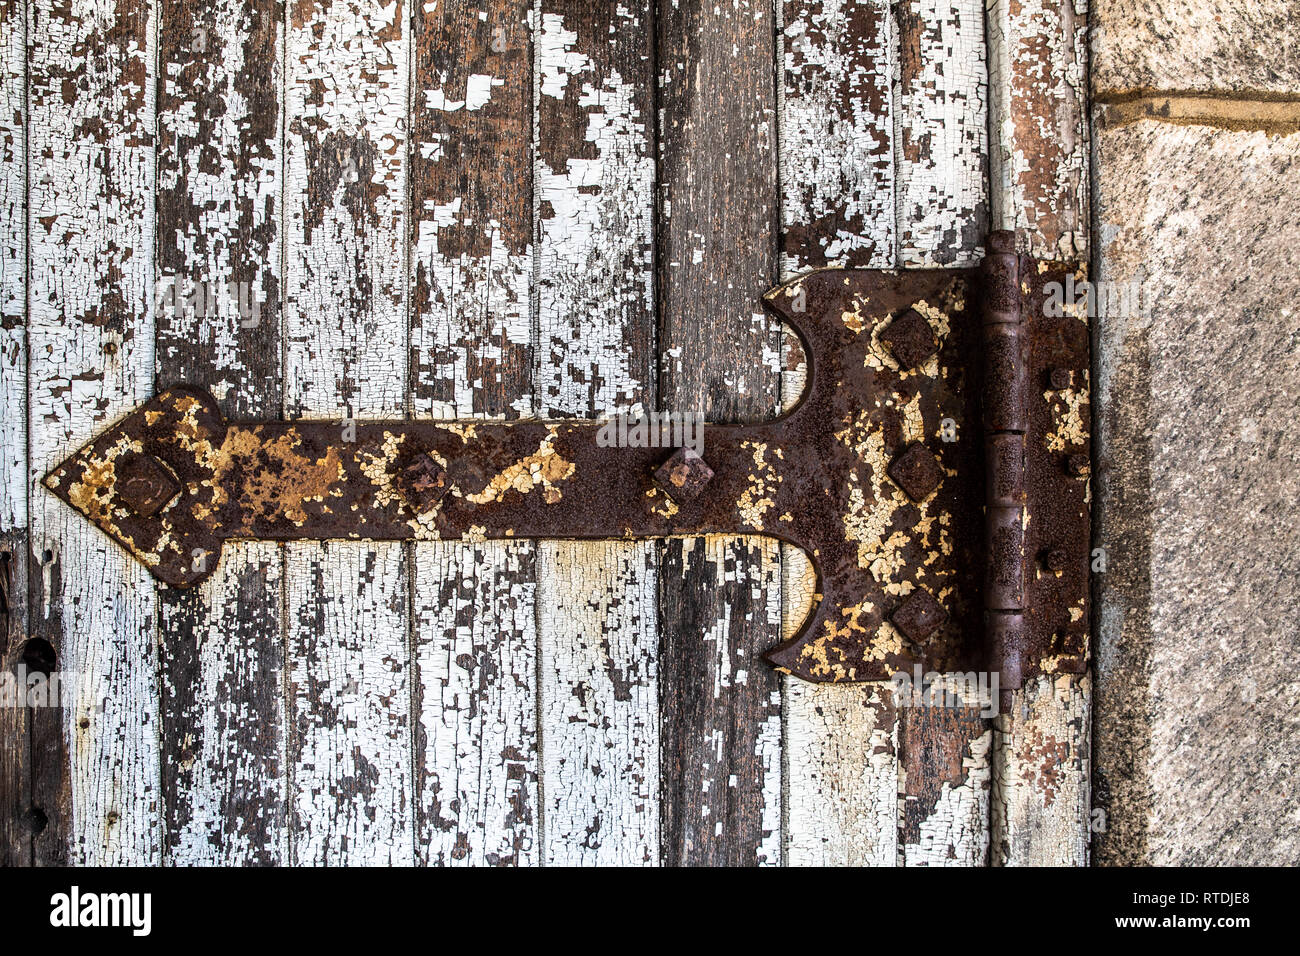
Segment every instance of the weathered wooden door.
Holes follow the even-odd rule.
[[[799,361],[758,301],[779,279],[828,264],[878,268],[971,265],[990,227],[1012,228],[1035,255],[1087,257],[1083,6],[1064,0],[767,0],[695,2],[271,0],[9,0],[1,5],[3,466],[0,475],[6,664],[61,672],[74,690],[66,708],[6,708],[0,755],[0,856],[6,863],[941,864],[1087,861],[1088,678],[1031,684],[995,722],[971,710],[902,709],[875,686],[815,686],[782,678],[757,657],[802,616],[808,583],[798,561],[769,541],[722,537],[661,542],[251,543],[227,547],[219,571],[195,592],[171,592],[37,482],[48,468],[164,385],[183,381],[211,388],[228,418],[591,417],[638,408],[704,412],[713,421],[754,421],[798,394]]]

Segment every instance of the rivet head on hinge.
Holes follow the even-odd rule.
[[[1075,477],[1082,477],[1088,474],[1090,466],[1090,462],[1089,458],[1086,454],[1076,453],[1068,456],[1066,462],[1066,469],[1069,474]]]
[[[179,492],[180,486],[169,470],[157,459],[149,455],[132,455],[118,466],[117,475],[116,494],[121,502],[141,517],[150,518],[163,509]]]
[[[891,614],[891,621],[907,638],[915,643],[925,642],[947,619],[947,613],[934,597],[923,588],[916,588]]]
[[[654,479],[661,489],[677,502],[687,502],[696,498],[714,476],[714,472],[701,456],[689,448],[678,448],[654,473]]]
[[[396,483],[399,490],[410,506],[419,509],[428,509],[441,500],[447,485],[444,469],[429,454],[422,454],[400,471]]]
[[[936,457],[924,445],[914,444],[892,461],[887,470],[889,476],[914,502],[921,502],[937,488],[943,477],[943,471]]]
[[[1069,369],[1061,367],[1055,367],[1050,370],[1049,375],[1049,388],[1056,391],[1066,390],[1070,387],[1072,379],[1072,374]]]
[[[938,343],[928,322],[913,308],[909,308],[893,320],[879,335],[880,341],[886,344],[894,357],[905,370],[917,367],[938,350]]]

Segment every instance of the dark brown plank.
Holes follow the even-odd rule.
[[[29,713],[18,699],[26,626],[26,535],[24,531],[12,531],[0,536],[0,668],[11,677],[11,683],[1,690],[14,696],[0,699],[0,867],[30,866],[32,854],[32,817],[29,812],[31,803]]]
[[[680,412],[703,411],[710,421],[749,421],[771,415],[779,403],[779,328],[762,314],[758,297],[777,280],[776,129],[774,28],[771,4],[749,0],[721,5],[687,0],[660,6],[657,26],[659,91],[660,227],[658,258],[660,306],[661,408]],[[776,545],[727,539],[666,542],[660,564],[662,859],[664,863],[748,865],[780,862],[780,678],[758,655],[780,639],[779,570]]]
[[[158,387],[180,382],[211,388],[227,417],[278,417],[281,407],[279,179],[281,167],[279,38],[284,6],[232,0],[203,4],[164,0],[160,7],[160,62],[157,229],[158,303],[156,333]],[[281,620],[282,552],[273,542],[227,547],[217,573],[193,591],[159,593],[162,717],[160,738],[165,859],[178,864],[268,864],[282,861],[285,733]]]

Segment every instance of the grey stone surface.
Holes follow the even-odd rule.
[[[1146,314],[1109,314],[1096,319],[1097,541],[1108,550],[1108,572],[1099,576],[1094,803],[1107,811],[1108,828],[1094,843],[1095,862],[1171,864],[1300,863],[1300,537],[1300,187],[1300,134],[1282,136],[1143,121],[1099,132],[1097,143],[1098,280],[1140,283],[1151,305]]]
[[[1145,88],[1169,91],[1196,90],[1266,91],[1276,93],[1300,93],[1300,15],[1295,0],[1092,0],[1092,85],[1096,91],[1121,91]]]

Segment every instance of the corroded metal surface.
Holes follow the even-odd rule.
[[[1002,323],[1004,345],[981,349],[980,275],[977,270],[875,271],[825,269],[770,291],[765,305],[798,331],[809,362],[808,388],[798,405],[777,419],[754,425],[704,425],[700,458],[654,439],[644,447],[604,447],[598,422],[224,422],[211,395],[185,385],[167,389],[53,470],[45,485],[107,532],[171,586],[188,587],[215,571],[224,539],[448,539],[672,537],[719,533],[773,536],[808,553],[818,575],[818,600],[795,637],[767,653],[776,666],[813,681],[877,681],[918,663],[935,670],[1006,667],[1003,686],[1014,686],[1035,670],[1074,670],[1083,663],[1086,630],[1087,479],[1073,476],[1061,461],[1087,452],[1087,423],[1069,386],[1086,376],[1086,327],[1077,317],[1043,318],[1041,282],[1004,283],[991,304],[1025,322]],[[993,268],[1038,279],[1057,275],[1040,264],[995,252]],[[1005,494],[1015,507],[983,509],[987,465],[991,506]],[[1053,385],[1040,400],[1026,383]],[[986,623],[984,609],[1015,614]],[[983,382],[982,353],[997,380]],[[981,393],[989,440],[981,435]]]

